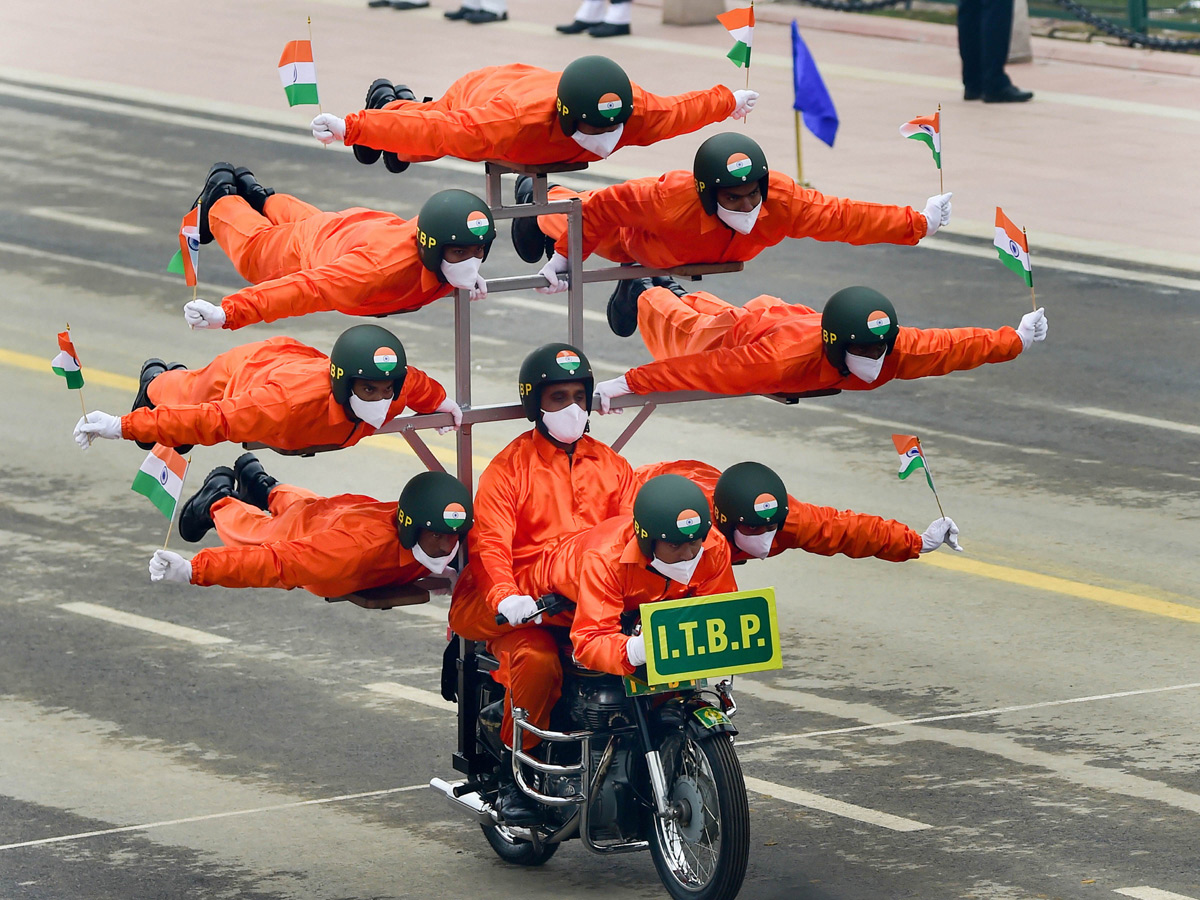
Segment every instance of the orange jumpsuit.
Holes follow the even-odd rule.
[[[629,637],[621,633],[621,613],[638,609],[643,603],[736,591],[729,546],[717,528],[711,528],[703,543],[703,555],[689,584],[683,586],[648,568],[650,560],[639,550],[630,513],[625,512],[583,532],[563,537],[546,547],[541,557],[519,579],[526,593],[558,592],[577,603],[570,632],[575,658],[586,668],[621,675],[633,673],[624,648]]]
[[[516,627],[494,623],[499,602],[509,595],[530,593],[519,587],[521,572],[538,558],[548,540],[593,526],[631,506],[635,485],[632,469],[626,460],[604,444],[584,434],[570,456],[534,429],[516,438],[494,458],[481,475],[474,502],[475,524],[468,537],[468,563],[454,589],[449,618],[452,631],[470,640],[484,640],[501,665],[493,677],[507,688],[511,703],[529,710],[533,723],[547,728],[550,712],[560,694],[561,673],[556,636],[543,626],[569,626],[570,614],[563,614],[538,625],[530,622]],[[502,736],[511,747],[512,727],[507,704]]]
[[[744,262],[788,238],[809,238],[860,245],[882,243],[914,245],[927,233],[924,215],[915,209],[830,197],[800,186],[782,172],[770,171],[768,193],[750,234],[740,234],[703,209],[692,171],[676,170],[655,178],[639,179],[580,194],[558,186],[550,192],[551,200],[583,196],[583,257],[595,253],[618,263],[640,263],[647,266],[665,268],[694,263]],[[556,241],[556,251],[567,257],[566,214],[539,215],[539,228]]]
[[[787,550],[798,549],[825,556],[840,554],[853,558],[873,557],[894,562],[902,562],[919,557],[922,541],[922,536],[899,521],[804,503],[788,495],[788,515],[774,537],[768,556],[775,556]],[[679,460],[642,466],[634,471],[639,485],[660,474],[678,474],[694,482],[703,490],[711,505],[720,471],[711,465],[695,460]],[[730,542],[729,548],[734,563],[756,559]]]
[[[424,266],[418,257],[416,220],[407,221],[387,212],[361,208],[326,213],[290,195],[278,193],[267,198],[262,216],[239,196],[222,197],[213,204],[209,214],[211,231],[240,274],[253,284],[223,298],[227,329],[333,309],[349,315],[370,316],[413,310],[451,293],[454,288]]]
[[[594,162],[600,159],[563,132],[556,109],[557,89],[560,74],[520,63],[474,70],[453,83],[439,100],[428,103],[398,100],[379,110],[365,110],[345,116],[345,145],[357,144],[395,153],[403,160],[418,162],[449,156],[472,161],[494,160],[521,165],[547,165],[559,163]],[[633,114],[625,123],[617,146],[644,146],[694,131],[728,117],[736,107],[732,91],[723,86],[667,97],[656,96],[633,84],[632,91]]]
[[[328,355],[288,337],[277,337],[241,346],[217,356],[208,366],[197,370],[171,370],[158,375],[149,386],[148,395],[155,408],[143,407],[120,418],[124,439],[161,443],[168,446],[258,441],[286,451],[317,447],[332,449],[349,447],[377,430],[363,421],[350,421],[345,408],[334,399],[331,388]],[[409,365],[403,387],[389,408],[389,420],[409,407],[420,413],[434,412],[447,396],[443,387],[420,370]]]
[[[192,584],[232,587],[274,587],[288,589],[300,587],[321,597],[340,597],[359,590],[397,583],[408,583],[429,573],[400,543],[395,525],[397,502],[384,503],[362,495],[344,494],[326,498],[292,485],[278,484],[268,494],[269,513],[229,496],[213,503],[212,518],[225,547],[201,549],[192,559]]]
[[[880,375],[869,384],[852,375],[844,377],[826,359],[821,332],[821,314],[811,308],[763,295],[738,308],[702,291],[679,298],[666,288],[654,287],[639,297],[638,327],[655,362],[630,369],[624,377],[633,393],[699,389],[722,394],[767,393],[799,393],[821,389],[872,390],[894,379],[911,379],[937,375],[1015,359],[1023,350],[1022,340],[1010,326],[994,330],[979,328],[923,329],[901,326],[893,351],[886,355]]]

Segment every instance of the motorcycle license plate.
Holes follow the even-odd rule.
[[[707,679],[688,680],[655,684],[651,685],[646,682],[631,676],[624,676],[623,681],[626,697],[637,697],[676,691],[697,690],[707,685]]]

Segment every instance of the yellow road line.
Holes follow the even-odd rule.
[[[953,556],[947,553],[921,555],[920,561],[942,569],[996,580],[1059,594],[1194,623],[1200,623],[1200,608],[1150,597],[1014,568]]]

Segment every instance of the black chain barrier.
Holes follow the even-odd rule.
[[[1095,14],[1074,0],[1054,0],[1058,4],[1082,21],[1111,36],[1116,37],[1132,46],[1140,46],[1150,49],[1177,52],[1200,50],[1200,39],[1179,40],[1160,37],[1140,33]],[[908,0],[799,0],[803,4],[825,9],[846,12],[868,12],[898,5]]]

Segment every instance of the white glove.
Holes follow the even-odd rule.
[[[441,413],[448,413],[452,416],[453,422],[453,426],[440,426],[436,430],[439,435],[443,435],[457,429],[461,425],[462,419],[462,411],[458,404],[454,401],[447,397],[435,411]]]
[[[542,620],[542,614],[538,611],[535,599],[528,595],[510,595],[498,603],[498,612],[506,618],[510,625],[520,625],[532,617],[534,622],[540,624]]]
[[[481,277],[476,276],[475,287],[469,291],[469,301],[475,301],[485,299],[487,295],[487,281]]]
[[[646,663],[646,652],[643,634],[638,634],[629,638],[625,647],[627,659],[632,666],[637,667]]]
[[[1043,307],[1024,315],[1016,329],[1023,343],[1023,349],[1028,349],[1032,343],[1044,341],[1047,335],[1048,325]]]
[[[218,329],[223,327],[226,321],[226,315],[221,305],[215,305],[203,299],[197,299],[184,304],[184,318],[189,327],[193,329]]]
[[[945,543],[958,552],[964,552],[958,540],[959,528],[953,520],[947,517],[934,520],[922,535],[922,542],[921,553],[926,553],[937,549]]]
[[[320,114],[311,121],[312,136],[323,144],[331,144],[335,140],[344,141],[346,130],[344,119],[330,114]]]
[[[170,551],[160,549],[155,551],[149,563],[150,580],[155,583],[164,581],[188,584],[192,581],[192,567],[190,562],[178,554]]]
[[[107,439],[122,439],[121,421],[119,417],[108,414],[102,411],[93,411],[85,415],[77,422],[73,434],[75,442],[85,451],[90,448],[91,442],[97,437]]]
[[[933,196],[928,199],[923,214],[927,223],[926,238],[932,236],[942,227],[949,223],[951,215],[951,199],[954,192],[949,192]]]
[[[551,259],[541,268],[537,274],[547,279],[548,286],[535,288],[536,292],[544,294],[555,294],[568,290],[569,283],[559,277],[569,271],[569,260],[556,252]]]
[[[602,415],[610,413],[611,399],[633,393],[627,383],[624,375],[619,377],[596,384],[595,389],[600,401],[600,411]]]
[[[749,90],[738,90],[733,92],[735,103],[735,109],[731,114],[731,118],[736,119],[743,119],[752,111],[756,104],[759,94],[758,92]]]

